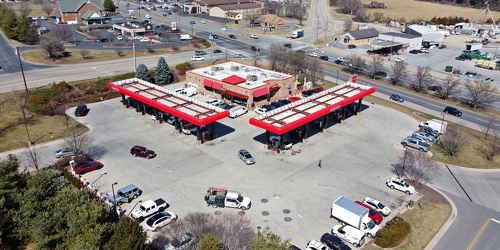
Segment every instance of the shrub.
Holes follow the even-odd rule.
[[[81,102],[88,103],[92,103],[101,101],[101,96],[97,95],[98,94],[95,94],[91,95],[86,95],[81,98]]]
[[[79,26],[76,30],[79,32],[83,32],[82,28],[80,27]]]
[[[375,244],[381,247],[386,248],[390,248],[398,246],[405,238],[409,235],[411,228],[410,224],[401,218],[400,217],[396,217],[386,223],[386,226],[381,229],[378,236],[375,240]]]
[[[117,81],[133,78],[135,77],[135,72],[128,72],[130,73],[126,73],[118,75],[111,77],[111,80],[112,82]]]
[[[183,63],[176,65],[176,70],[178,70],[181,75],[185,74],[185,72],[191,68],[189,63],[185,62],[186,63]]]
[[[56,92],[65,93],[66,93],[72,90],[72,86],[68,84],[64,81],[61,82],[56,84],[54,83],[51,87],[52,90]]]
[[[212,46],[211,45],[210,42],[206,41],[203,41],[202,44],[206,47],[208,48]]]

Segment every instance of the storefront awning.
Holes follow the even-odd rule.
[[[221,89],[223,85],[222,84],[217,82],[213,82],[212,87],[213,89],[220,90]]]
[[[258,97],[269,94],[269,89],[266,87],[258,89],[254,91],[253,92],[253,97],[257,98]]]
[[[203,83],[204,86],[208,87],[212,87],[213,82],[207,79],[205,79]]]
[[[247,96],[243,94],[232,91],[226,90],[225,93],[239,98],[244,99],[248,99],[248,96]]]
[[[279,90],[280,89],[280,85],[279,87],[276,83],[276,85],[274,85],[269,88],[271,90],[269,91]]]

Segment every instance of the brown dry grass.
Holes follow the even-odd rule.
[[[8,125],[14,123],[18,124],[0,134],[0,152],[3,152],[26,147],[28,142],[28,138],[26,128],[22,122],[21,123],[23,117],[19,107],[16,103],[16,94],[10,93],[0,94],[0,100],[8,100],[1,109],[0,127],[4,128]],[[36,141],[37,144],[64,138],[66,134],[63,118],[56,116],[35,116],[28,125],[28,131],[31,141]],[[89,129],[72,119],[71,118],[71,124],[78,127],[83,133]],[[26,117],[30,117],[35,114],[28,113]]]
[[[421,19],[428,20],[432,19],[434,16],[439,17],[446,17],[455,16],[467,18],[471,20],[481,13],[484,9],[477,9],[448,5],[412,0],[407,0],[403,1],[399,0],[380,0],[388,7],[385,9],[366,9],[366,12],[372,14],[376,12],[383,13],[385,17],[390,17],[395,20],[402,18],[408,21]],[[492,14],[496,21],[500,16],[500,12],[493,11]],[[364,4],[370,4],[371,0],[360,0]]]
[[[41,5],[40,5],[33,3],[28,3],[29,8],[33,9],[32,10],[32,11],[29,15],[29,17],[40,16],[47,16],[47,13],[43,10],[41,9]],[[19,11],[16,11],[16,10],[20,8],[20,3],[15,2],[11,2],[7,4],[11,6],[13,6],[12,7],[19,15]],[[54,15],[54,11],[56,8],[56,3],[50,3],[52,7],[53,10],[51,12],[49,16],[52,15]]]

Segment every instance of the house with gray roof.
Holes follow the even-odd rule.
[[[103,14],[104,7],[103,6],[103,2],[100,0],[58,0],[57,5],[56,18],[59,23],[76,24],[91,24],[102,23],[104,19]]]
[[[379,37],[379,33],[376,29],[372,28],[367,28],[369,29],[363,29],[351,31],[348,32],[342,36],[341,43],[349,45],[364,45],[371,44],[375,38]]]

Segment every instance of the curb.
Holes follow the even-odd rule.
[[[450,198],[445,194],[436,188],[431,185],[427,185],[445,197],[447,201],[451,204],[452,208],[452,212],[446,223],[443,226],[433,238],[425,248],[425,250],[429,250],[434,249],[434,248],[441,238],[446,232],[451,225],[457,217],[458,213],[456,206]]]

